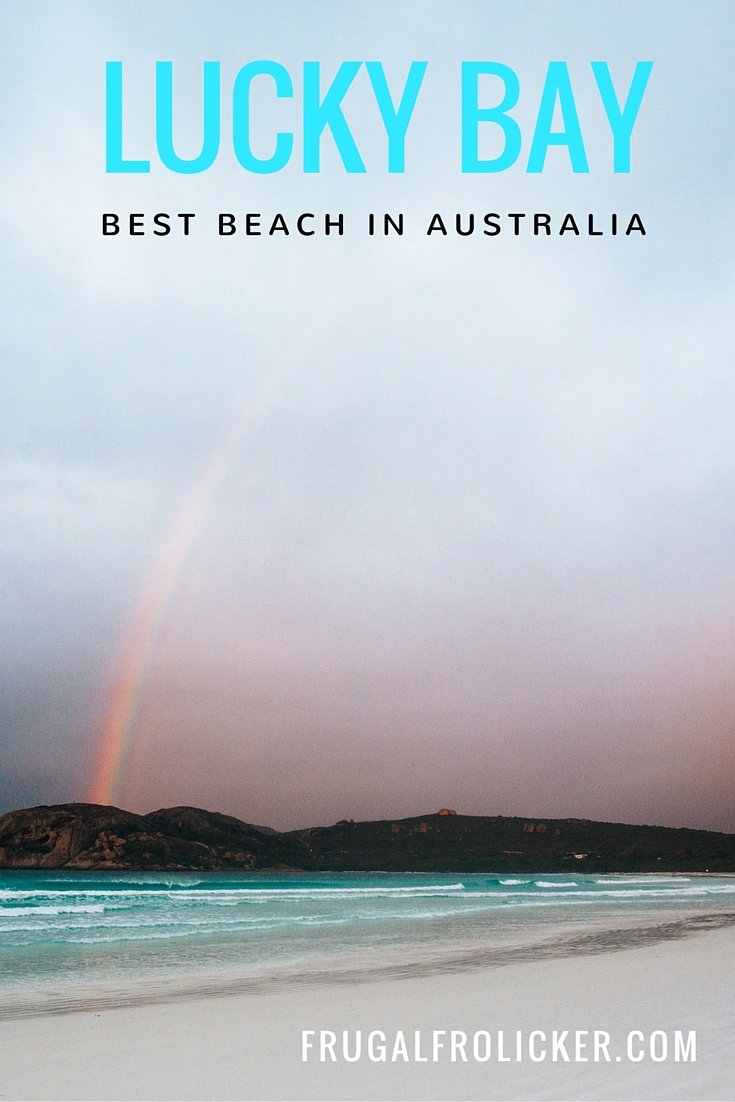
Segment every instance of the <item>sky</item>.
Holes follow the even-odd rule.
[[[0,511],[0,809],[100,797],[135,811],[190,803],[284,829],[350,818],[397,818],[449,806],[468,814],[574,817],[735,831],[735,723],[733,267],[733,13],[727,3],[285,3],[10,2],[2,6],[2,74]],[[413,59],[429,63],[407,140],[405,174],[387,174],[385,141],[366,80],[357,78],[344,103],[368,170],[350,176],[326,137],[320,174],[302,172],[298,104],[254,95],[253,147],[266,151],[275,129],[296,129],[294,158],[280,174],[252,175],[236,164],[229,135],[232,80],[245,62],[266,58],[286,66],[299,94],[303,61],[318,59],[329,76],[344,59],[381,60],[396,87]],[[459,157],[460,62],[500,60],[519,73],[523,156],[505,173],[462,175]],[[175,129],[181,155],[195,156],[201,137],[201,62],[221,61],[224,138],[216,164],[200,175],[174,175],[155,159],[153,70],[156,59],[174,62]],[[646,237],[426,236],[430,216],[489,211],[565,214],[641,214]],[[567,60],[591,170],[575,176],[563,148],[550,150],[543,174],[523,171],[549,61]],[[613,174],[610,138],[588,63],[603,58],[622,87],[639,59],[655,62],[632,139],[632,173]],[[219,212],[344,214],[344,236],[218,238]],[[105,173],[104,65],[123,60],[125,154],[153,160],[150,175]],[[104,212],[196,212],[191,236],[102,237]],[[368,212],[404,213],[404,236],[369,237]]]

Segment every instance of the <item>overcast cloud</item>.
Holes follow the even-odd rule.
[[[732,15],[729,4],[298,3],[120,4],[7,3],[2,10],[3,172],[0,182],[2,383],[0,410],[1,808],[88,798],[104,715],[136,608],[197,482],[235,424],[243,433],[181,556],[141,683],[133,744],[124,764],[118,801],[135,811],[191,802],[283,828],[345,818],[398,817],[449,805],[467,813],[583,817],[733,829],[735,479],[733,350]],[[381,59],[397,81],[414,58],[430,62],[408,143],[406,176],[388,177],[375,107],[360,87],[348,101],[369,172],[348,177],[326,143],[324,172],[306,178],[297,163],[278,176],[252,177],[236,166],[226,140],[217,166],[198,177],[177,177],[155,165],[150,176],[110,177],[104,173],[104,61],[125,61],[130,156],[152,155],[152,62],[174,60],[182,147],[198,142],[201,61],[221,59],[225,88],[246,60],[275,58],[298,75],[303,60]],[[542,175],[461,176],[457,162],[459,60],[502,59],[521,75],[520,123],[529,132],[549,59],[570,61],[592,172],[574,178],[561,152]],[[432,213],[518,211],[641,213],[646,238],[425,237]],[[638,58],[655,62],[633,141],[633,174],[616,178],[588,62],[599,58],[629,79]],[[219,239],[210,227],[217,212],[344,212],[344,237]],[[191,238],[102,239],[101,211],[196,211]],[[363,230],[368,210],[405,212],[405,237],[371,240]],[[294,121],[293,111],[262,101],[261,139]]]

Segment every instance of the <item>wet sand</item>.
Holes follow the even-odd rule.
[[[494,959],[491,952],[422,974],[372,971],[280,986],[182,995],[168,1002],[90,1006],[86,1009],[0,1021],[0,1099],[659,1099],[715,1100],[735,1097],[735,930],[732,917],[721,914],[674,922],[664,920],[633,931],[609,931],[605,937],[566,939],[565,943]],[[562,1047],[572,1058],[533,1062],[529,1056],[529,1033],[543,1030],[551,1055],[553,1031],[571,1031]],[[389,1056],[400,1033],[412,1059],[373,1063],[367,1056],[367,1033],[384,1033]],[[696,1031],[696,1062],[674,1060],[676,1031]],[[448,1040],[452,1030],[468,1036],[468,1062],[450,1061]],[[337,1062],[318,1060],[319,1031],[335,1032]],[[360,1031],[364,1056],[356,1063],[345,1062],[339,1050],[345,1029],[352,1052]],[[592,1034],[595,1030],[610,1034],[609,1059],[593,1060]],[[302,1061],[302,1033],[313,1029],[318,1054]],[[490,1061],[473,1059],[472,1035],[480,1034],[480,1056],[487,1056],[485,1030],[491,1039]],[[637,1030],[633,1054],[646,1053],[639,1063],[627,1058],[627,1034]],[[653,1030],[658,1056],[666,1045],[669,1058],[656,1063],[647,1052]],[[444,1045],[434,1063],[431,1051],[434,1030]],[[504,1033],[506,1062],[498,1062],[498,1031]],[[582,1035],[581,1061],[574,1060],[574,1031]],[[421,1032],[421,1062],[414,1062],[416,1030]],[[522,1061],[515,1060],[515,1033],[520,1030]],[[544,1047],[537,1035],[534,1055]]]

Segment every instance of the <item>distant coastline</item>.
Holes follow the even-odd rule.
[[[0,817],[0,868],[179,870],[281,870],[335,872],[530,872],[623,873],[638,872],[735,873],[735,835],[711,831],[566,819],[540,819],[500,816],[465,816],[445,808],[431,814],[402,819],[360,822],[345,819],[333,824],[283,832],[194,807],[174,807],[142,815],[95,804],[73,803],[21,809]]]

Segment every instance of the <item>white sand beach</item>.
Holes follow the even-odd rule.
[[[706,931],[626,949],[409,978],[294,986],[273,990],[32,1017],[0,1022],[1,1099],[325,1099],[482,1099],[731,1100],[735,1095],[735,931],[731,928]],[[507,1052],[514,1052],[515,1030],[523,1031],[525,1047],[530,1031],[589,1031],[587,1055],[592,1055],[592,1030],[609,1032],[611,1062],[517,1061],[452,1062],[446,1057],[436,1062],[301,1061],[302,1030],[344,1031],[383,1031],[391,1049],[398,1031],[403,1031],[412,1048],[416,1029],[430,1050],[433,1031],[488,1031],[496,1046],[498,1029],[505,1033]],[[635,1029],[645,1036],[634,1041],[636,1054],[655,1030],[660,1051],[666,1033],[671,1057],[665,1061],[630,1062],[625,1055],[627,1034]],[[696,1062],[673,1060],[674,1031],[696,1031]],[[565,1042],[573,1057],[574,1039]]]

